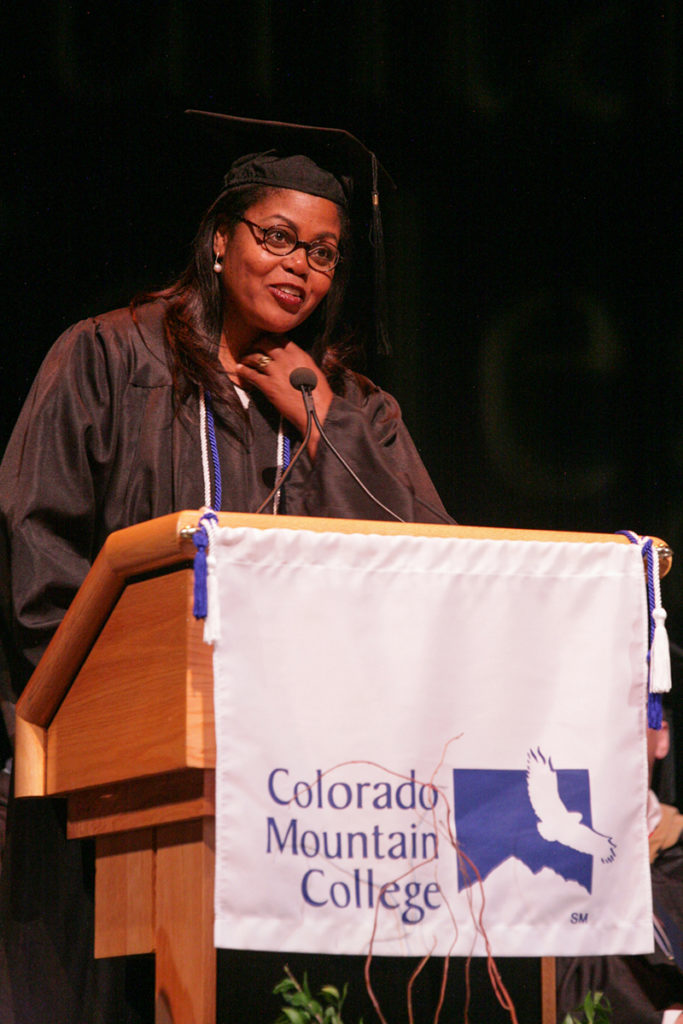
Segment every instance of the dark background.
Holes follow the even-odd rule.
[[[426,3],[274,0],[91,5],[48,1],[5,7],[2,17],[6,181],[0,211],[4,254],[3,438],[11,427],[39,360],[62,329],[74,320],[124,303],[141,287],[162,285],[184,265],[199,215],[217,191],[226,163],[181,115],[186,106],[348,128],[372,145],[400,188],[384,199],[395,359],[379,373],[401,401],[406,419],[449,509],[461,523],[605,531],[626,527],[660,536],[680,548],[682,443],[678,413],[683,383],[680,209],[683,105],[682,3],[575,1],[562,12],[542,0],[507,5],[471,0]],[[683,600],[675,571],[665,590],[673,636],[683,637]]]
[[[1,18],[5,184],[0,204],[4,322],[0,442],[5,442],[39,362],[52,341],[73,320],[123,304],[140,288],[164,285],[182,267],[200,214],[215,195],[226,166],[182,119],[185,107],[348,128],[374,148],[400,188],[384,203],[394,359],[374,372],[400,399],[406,420],[449,510],[461,523],[608,533],[624,527],[662,537],[683,553],[681,400],[683,380],[680,208],[683,110],[683,4],[678,0],[638,3],[580,0],[561,6],[538,0],[505,4],[476,0],[376,1],[270,0],[93,4],[47,1],[4,6]],[[681,571],[677,561],[663,588],[672,639],[683,641]]]

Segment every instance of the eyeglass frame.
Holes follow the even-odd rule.
[[[263,237],[256,239],[258,243],[263,245],[270,254],[278,256],[286,256],[294,252],[299,248],[304,249],[307,263],[310,268],[321,273],[328,273],[337,267],[342,258],[339,248],[333,243],[324,243],[319,241],[305,242],[300,240],[294,228],[286,224],[275,224],[266,228],[240,216],[239,221],[251,228],[263,233]],[[276,228],[285,228],[293,233],[296,239],[294,245],[286,252],[277,252],[269,248],[265,237],[267,232]],[[325,245],[335,249],[337,259],[330,267],[324,268],[316,267],[311,264],[309,257],[310,250]]]

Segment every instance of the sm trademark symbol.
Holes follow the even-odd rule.
[[[585,913],[573,912],[570,917],[570,922],[573,924],[583,924],[588,922],[589,913]]]

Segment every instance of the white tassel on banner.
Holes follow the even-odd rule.
[[[667,615],[662,605],[661,596],[659,554],[652,541],[651,556],[651,579],[653,595],[653,605],[650,611],[653,624],[653,635],[650,650],[650,662],[649,685],[650,693],[665,693],[671,691],[671,667],[669,643],[665,622]]]
[[[205,618],[203,639],[206,644],[213,644],[221,639],[221,620],[219,604],[218,583],[216,568],[215,546],[217,530],[217,523],[211,518],[206,523],[209,542],[207,556],[207,613]]]
[[[651,626],[652,641],[649,645],[649,692],[653,694],[665,693],[671,691],[671,666],[669,642],[665,623],[667,616],[661,600],[660,572],[659,553],[652,538],[640,536],[630,530],[618,531],[639,547],[645,558],[648,587],[648,608]]]
[[[654,693],[663,693],[671,691],[671,666],[668,636],[665,624],[666,612],[662,607],[654,610],[652,614],[654,622],[654,633],[650,656],[650,691]]]

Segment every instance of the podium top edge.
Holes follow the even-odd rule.
[[[129,579],[138,575],[190,562],[195,552],[192,535],[201,515],[201,510],[184,510],[131,526],[113,533],[107,539],[23,693],[16,712],[27,721],[43,728],[47,725]],[[627,537],[617,534],[564,532],[436,524],[405,524],[376,521],[234,513],[218,513],[218,522],[221,527],[273,528],[327,532],[480,539],[590,543],[628,543]],[[663,576],[670,568],[672,554],[663,541],[653,538],[660,555],[660,572]]]

